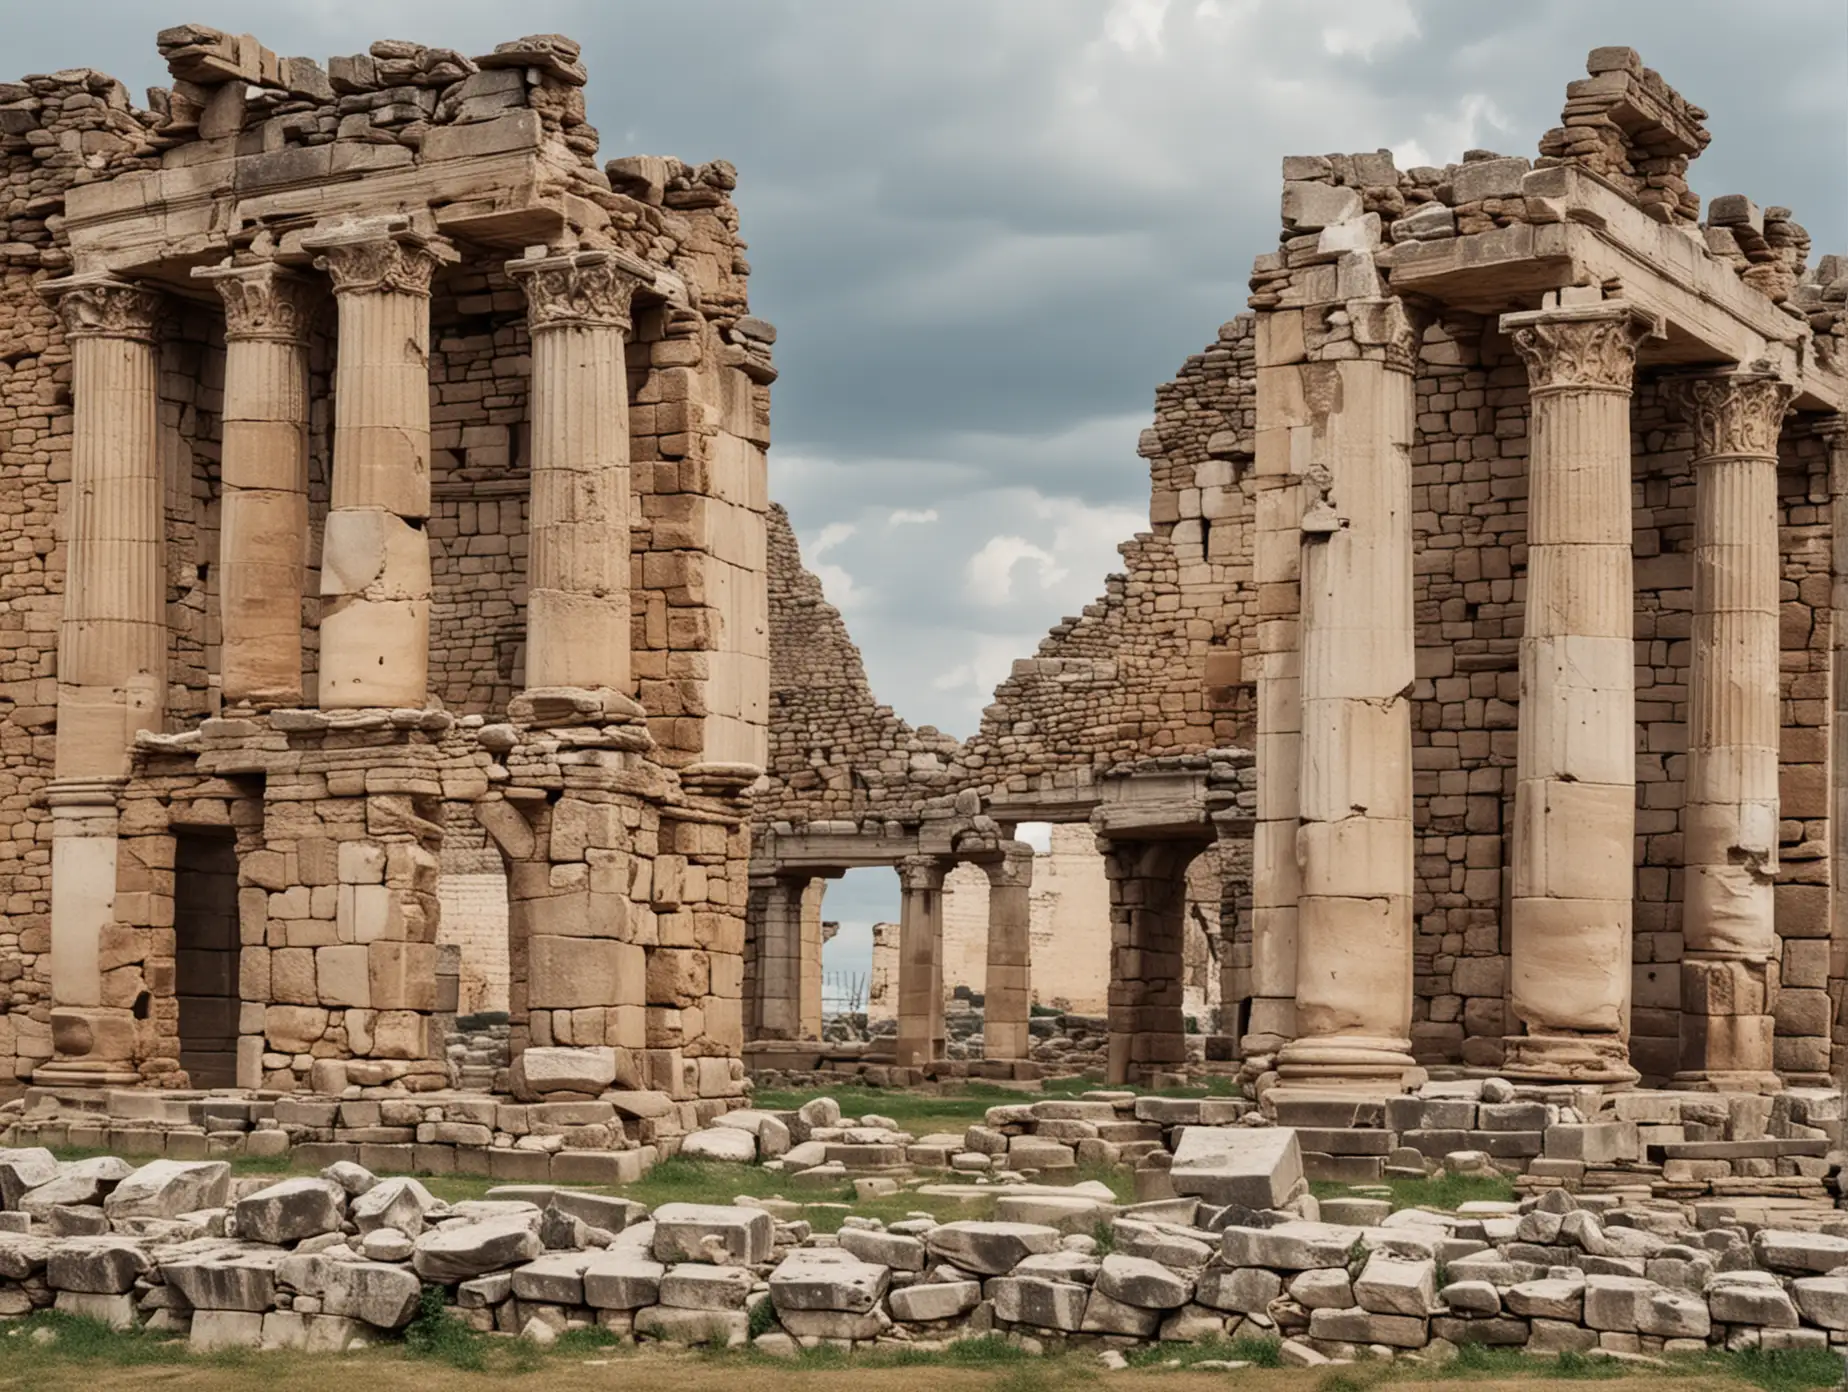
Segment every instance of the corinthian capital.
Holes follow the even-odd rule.
[[[73,276],[40,284],[38,293],[55,302],[67,338],[104,337],[151,341],[164,304],[160,293],[106,274]]]
[[[1795,390],[1769,373],[1742,371],[1689,377],[1673,384],[1672,397],[1695,429],[1695,462],[1746,456],[1775,458],[1783,419]]]
[[[192,276],[213,283],[225,304],[225,334],[227,341],[258,340],[305,343],[319,293],[314,282],[269,262],[250,265],[194,268]]]
[[[1527,364],[1531,394],[1565,390],[1600,391],[1628,394],[1632,390],[1636,350],[1643,342],[1663,335],[1661,319],[1622,301],[1607,301],[1502,315],[1500,329],[1511,336],[1515,348]]]
[[[302,239],[303,249],[318,252],[314,265],[329,274],[337,295],[393,291],[428,296],[435,268],[458,259],[457,253],[444,240],[417,232],[403,216],[366,219],[353,219],[314,231]]]
[[[631,327],[631,302],[636,288],[652,286],[656,277],[653,267],[618,250],[591,250],[552,256],[532,255],[506,264],[507,273],[520,283],[527,297],[529,330],[533,332],[568,326],[614,327],[626,333]]]

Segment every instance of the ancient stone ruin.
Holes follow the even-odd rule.
[[[1790,210],[1689,191],[1705,117],[1626,48],[1596,49],[1535,161],[1474,150],[1450,167],[1398,170],[1387,152],[1285,159],[1280,246],[1256,259],[1249,305],[1156,394],[1149,521],[1100,597],[1018,662],[966,742],[882,707],[766,483],[772,327],[750,314],[731,166],[634,155],[599,163],[576,43],[538,34],[477,57],[395,40],[323,65],[190,24],[159,36],[174,81],[138,108],[113,78],[77,69],[0,86],[0,541],[0,1318],[47,1309],[189,1334],[192,1344],[338,1349],[407,1324],[435,1291],[463,1325],[548,1341],[569,1328],[766,1350],[1001,1334],[1041,1347],[1265,1336],[1297,1363],[1480,1343],[1631,1354],[1848,1344],[1848,1228],[1841,1201],[1848,800],[1848,258],[1817,257]],[[990,1203],[992,1220],[869,1217],[820,1235],[790,1199],[656,1207],[569,1186],[629,1184],[668,1156],[760,1165],[799,1189]],[[892,1031],[844,1040],[824,1028],[822,884],[866,865],[897,870],[903,907],[876,992]],[[753,1083],[815,1077],[892,1085],[986,1076],[1025,1093],[957,1132],[918,1135],[825,1098],[755,1109]],[[1486,1177],[1520,1195],[1433,1214],[1371,1191],[1318,1201],[1310,1182],[1368,1185],[1437,1173]],[[486,1200],[442,1201],[410,1173],[503,1180]],[[945,1001],[980,975],[981,1027],[951,1041]],[[1098,1018],[1050,1049],[1034,1002]],[[229,1160],[282,1160],[320,1175],[233,1177]],[[1076,1097],[1031,1096],[1061,1071],[1106,1084]],[[1139,1094],[1207,1074],[1221,1096]]]

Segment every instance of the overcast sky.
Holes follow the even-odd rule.
[[[262,0],[6,2],[6,62],[20,72],[98,66],[140,89],[167,81],[153,42],[160,26],[194,20],[255,34],[275,51],[323,58],[393,36],[478,53],[525,33],[555,29],[582,40],[604,157],[641,152],[735,162],[756,312],[778,325],[771,493],[789,508],[807,557],[863,649],[876,692],[911,720],[967,735],[1012,657],[1031,654],[1044,629],[1097,595],[1120,540],[1146,523],[1147,473],[1133,449],[1157,386],[1243,307],[1251,256],[1275,246],[1280,156],[1391,147],[1406,164],[1451,162],[1472,146],[1531,156],[1592,46],[1626,43],[1708,113],[1715,140],[1691,171],[1703,196],[1735,192],[1793,208],[1821,251],[1848,250],[1848,0],[981,0]],[[847,885],[829,896],[829,915],[861,920],[873,904]]]

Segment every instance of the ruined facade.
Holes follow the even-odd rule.
[[[442,1048],[459,975],[437,970],[443,864],[506,878],[504,995],[515,1062],[530,1048],[577,1050],[577,1089],[651,1089],[685,1100],[738,1093],[749,791],[764,766],[768,658],[764,582],[771,327],[750,317],[731,166],[636,156],[600,162],[575,42],[541,34],[477,57],[396,41],[326,63],[278,56],[252,38],[185,25],[159,36],[174,82],[139,108],[115,79],[83,69],[0,86],[0,174],[9,190],[0,307],[6,567],[0,577],[0,1006],[0,1078],[60,1083],[426,1090],[450,1085]]]
[[[758,805],[757,878],[883,854],[954,862],[958,829],[1040,820],[1090,823],[1110,864],[1112,1078],[1149,1077],[1179,1060],[1179,871],[1204,848],[1219,854],[1227,945],[1221,1046],[1259,1083],[1396,1089],[1436,1064],[1539,1078],[1760,1089],[1832,1076],[1848,942],[1835,872],[1844,781],[1836,587],[1847,572],[1848,259],[1817,257],[1791,211],[1728,195],[1701,207],[1685,173],[1709,138],[1703,114],[1626,49],[1599,49],[1533,160],[1474,150],[1449,167],[1398,170],[1387,152],[1285,159],[1280,246],[1255,262],[1250,307],[1160,392],[1141,450],[1151,469],[1150,531],[1131,540],[1104,596],[1014,666],[974,738],[956,749],[871,707],[857,655],[810,580],[772,546],[772,787]],[[927,938],[933,908],[908,888],[905,905]],[[924,949],[901,954],[914,973],[936,969]]]

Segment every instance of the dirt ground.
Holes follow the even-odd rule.
[[[1053,1392],[1083,1382],[1118,1392],[1199,1392],[1236,1386],[1239,1392],[1346,1392],[1373,1382],[1372,1370],[1350,1369],[1213,1371],[1139,1370],[1108,1372],[1065,1361],[976,1369],[937,1366],[821,1369],[672,1356],[628,1356],[574,1363],[550,1358],[531,1373],[470,1373],[442,1364],[388,1356],[338,1359],[259,1354],[236,1363],[125,1367],[32,1360],[30,1369],[11,1374],[0,1360],[0,1389],[42,1392],[153,1392],[251,1392],[253,1386],[271,1392],[509,1392],[530,1379],[533,1392],[608,1392],[639,1387],[651,1392],[999,1392]],[[1720,1375],[1695,1377],[1640,1372],[1629,1377],[1597,1379],[1597,1384],[1624,1392],[1737,1392],[1746,1384]],[[1479,1381],[1392,1377],[1384,1385],[1396,1392],[1443,1388],[1453,1392],[1522,1392],[1550,1379],[1541,1376]]]

